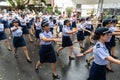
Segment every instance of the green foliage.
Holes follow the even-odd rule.
[[[28,5],[30,0],[8,0],[8,1],[11,5],[13,8],[22,9],[24,9],[26,5]]]
[[[55,13],[60,14],[62,12],[58,10],[58,7],[55,7]]]
[[[72,11],[73,13],[73,8],[71,7],[67,7],[66,10],[67,14],[70,15],[71,15]]]
[[[46,12],[51,13],[53,12],[53,7],[52,6],[48,6],[46,9]]]

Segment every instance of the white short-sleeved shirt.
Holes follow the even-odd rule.
[[[112,32],[115,32],[116,30],[117,29],[113,26],[112,26],[108,29]]]
[[[105,44],[102,43],[98,41],[95,46],[93,51],[94,57],[94,62],[99,65],[107,65],[108,64],[108,60],[106,59],[109,55],[109,52],[105,45]]]
[[[70,35],[66,33],[70,31],[70,27],[64,26],[62,29],[63,36],[70,36]]]
[[[24,20],[22,17],[20,20],[21,25],[27,26],[26,25],[27,21],[25,17]]]
[[[22,36],[23,32],[21,31],[23,30],[19,28],[15,31],[12,30],[16,27],[15,26],[11,28],[12,33],[14,37],[18,37]]]
[[[0,32],[3,32],[4,30],[4,26],[1,22],[0,24]]]
[[[79,28],[81,29],[78,31],[83,31],[82,28],[84,28],[84,24],[79,23],[78,25],[78,29]]]
[[[49,24],[50,28],[53,28],[54,26],[53,20],[51,23],[49,20]]]
[[[41,28],[41,22],[35,22],[35,24],[36,30],[40,30]]]
[[[91,28],[92,21],[86,21],[86,28]]]
[[[46,42],[42,40],[43,37],[50,38],[52,38],[52,34],[49,30],[48,34],[45,30],[42,34],[41,32],[39,36],[41,40],[41,45],[48,45],[52,43],[50,42]]]

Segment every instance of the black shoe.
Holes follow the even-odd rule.
[[[59,75],[56,75],[52,74],[54,79],[60,79]]]
[[[113,55],[111,55],[113,58],[118,59],[118,57]]]
[[[107,68],[105,69],[109,72],[114,72],[112,69]]]
[[[90,64],[86,58],[86,62],[89,67],[90,65]]]
[[[69,55],[69,60],[75,60],[75,58],[70,56]]]
[[[18,56],[15,52],[14,57],[17,58],[18,58]]]
[[[26,59],[28,63],[32,63],[33,62],[29,59]]]
[[[35,68],[35,72],[38,73],[39,73],[39,69],[37,68]]]
[[[59,56],[58,50],[57,52],[56,50],[56,55]]]

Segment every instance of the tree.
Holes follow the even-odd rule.
[[[72,12],[73,12],[73,8],[71,7],[67,7],[66,10],[68,17],[70,17]]]
[[[7,0],[0,0],[0,2],[4,1],[5,2]]]
[[[46,9],[46,12],[51,13],[53,12],[53,7],[52,6],[48,6]]]
[[[11,5],[13,8],[20,9],[24,9],[26,5],[28,5],[30,0],[8,0],[8,1]]]

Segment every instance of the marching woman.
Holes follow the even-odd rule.
[[[117,59],[118,58],[115,53],[115,48],[116,44],[115,39],[115,35],[112,35],[110,42],[110,45],[112,57],[116,58]],[[117,19],[113,19],[111,25],[113,25],[109,28],[112,32],[113,33],[119,32],[118,33],[120,32],[120,29],[118,29],[117,30],[116,25],[118,21]]]
[[[49,20],[50,31],[52,32],[53,35],[54,24],[53,21],[53,17],[50,17]]]
[[[92,30],[94,30],[92,28],[93,23],[92,24],[91,17],[88,17],[86,18],[86,26],[85,26],[85,29],[89,30],[90,32],[86,31],[84,33],[85,36],[88,36],[88,39],[91,43],[93,43],[91,36]],[[91,33],[90,33],[91,32]]]
[[[89,31],[87,32],[92,33],[90,31],[85,29],[85,20],[86,19],[82,18],[81,17],[80,22],[78,25],[78,29],[79,27],[80,29],[77,34],[77,41],[73,42],[75,43],[79,42],[79,47],[80,45],[81,50],[84,49],[84,38],[85,40],[84,35],[84,31]]]
[[[111,34],[109,29],[105,28],[106,27],[103,27],[96,29],[95,34],[95,36],[94,36],[96,40],[98,40],[95,46],[94,47],[93,51],[94,57],[94,61],[91,67],[89,77],[87,80],[106,80],[106,66],[108,63],[108,61],[118,64],[120,64],[120,61],[116,59],[114,59],[114,58],[110,56],[109,52],[105,45],[105,43],[109,38]]]
[[[59,57],[59,51],[65,48],[65,47],[69,47],[69,60],[74,60],[74,57],[72,57],[73,46],[72,41],[70,38],[70,35],[77,32],[79,29],[80,28],[77,28],[71,31],[70,28],[70,21],[69,20],[65,20],[64,23],[64,27],[62,29],[62,35],[63,33],[62,40],[62,47],[59,48],[56,52]]]
[[[3,40],[5,41],[5,45],[6,45],[9,51],[12,51],[8,40],[6,35],[4,31],[4,26],[0,21],[0,41]]]
[[[18,24],[18,20],[13,20],[13,25],[14,25],[11,29],[13,35],[13,39],[14,51],[15,52],[14,55],[17,59],[18,55],[17,57],[17,50],[19,47],[23,47],[22,48],[26,57],[27,62],[30,63],[32,62],[29,56],[28,52],[25,41],[23,37],[23,35],[22,26],[21,28]]]
[[[36,44],[39,38],[39,34],[40,34],[42,30],[41,26],[40,17],[36,17],[36,20],[34,24],[35,28],[35,34],[36,38],[35,42]]]
[[[27,24],[27,17],[26,19],[25,15],[22,14],[20,20],[20,25],[22,28],[23,34],[27,35],[28,38],[30,42],[34,42],[33,41],[30,34],[29,35],[29,30]]]
[[[56,68],[56,58],[54,49],[52,45],[52,42],[59,40],[55,38],[52,38],[52,34],[50,30],[49,23],[50,22],[46,19],[45,19],[41,22],[41,26],[43,30],[42,34],[41,32],[40,35],[40,41],[41,39],[40,46],[41,44],[39,52],[40,60],[38,60],[38,62],[36,64],[35,68],[36,72],[39,72],[38,68],[41,64],[46,63],[51,63],[53,72],[53,78],[57,79],[61,79],[60,78],[57,73]]]

